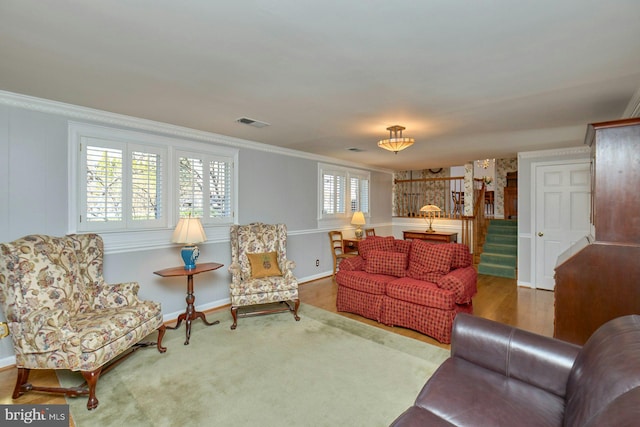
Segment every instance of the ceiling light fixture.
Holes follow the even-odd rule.
[[[415,142],[413,138],[406,138],[402,136],[402,131],[406,129],[405,127],[397,125],[386,128],[389,132],[389,138],[378,141],[378,147],[382,148],[389,151],[393,151],[396,155],[398,151],[403,150],[411,146]]]
[[[478,167],[480,167],[487,170],[491,163],[495,163],[495,159],[485,159],[483,160],[477,160],[476,162]]]

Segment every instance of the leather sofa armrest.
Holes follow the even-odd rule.
[[[581,347],[566,342],[536,334],[507,325],[460,312],[455,318],[452,334],[451,356],[463,359],[469,362],[509,377],[517,379],[562,397],[565,397],[567,381],[575,359]]]

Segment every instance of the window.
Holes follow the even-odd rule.
[[[200,153],[178,153],[178,204],[180,218],[190,215],[202,218],[203,224],[221,222],[232,222],[232,198],[231,173],[233,162],[231,158],[217,157]]]
[[[344,173],[328,170],[322,173],[322,185],[323,203],[322,216],[325,217],[331,215],[345,214],[345,185],[346,177]]]
[[[137,145],[121,141],[112,141],[90,137],[81,137],[79,146],[81,163],[80,168],[80,209],[78,229],[82,231],[97,231],[160,227],[166,225],[166,217],[164,213],[163,170],[167,155],[165,149],[157,147]]]
[[[366,216],[369,212],[369,177],[367,173],[367,176],[350,176],[350,184],[351,212],[362,211]]]
[[[319,177],[320,181],[319,198],[319,205],[321,206],[320,219],[343,218],[350,218],[353,212],[358,211],[362,211],[366,217],[369,213],[369,188],[370,174],[367,172],[360,171],[328,165],[319,165]]]
[[[233,223],[236,200],[234,183],[237,178],[234,167],[239,150],[146,133],[69,122],[70,143],[69,206],[69,232],[101,232],[105,241],[110,240],[112,250],[125,250],[135,247],[152,247],[166,244],[178,218],[189,215],[200,217],[210,239],[228,235],[228,229],[214,226]],[[133,231],[149,233],[132,235]]]

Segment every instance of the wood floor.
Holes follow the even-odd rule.
[[[473,301],[475,315],[494,320],[547,336],[553,336],[553,307],[554,301],[553,292],[517,287],[515,280],[492,276],[478,275],[478,292]],[[11,398],[16,378],[16,368],[6,368],[0,372],[0,404],[66,404],[64,396],[34,392],[27,393],[15,401]],[[302,304],[309,304],[336,313],[335,305],[337,286],[329,277],[302,284],[299,289]],[[388,327],[371,320],[350,313],[337,313],[339,314],[393,332],[448,349],[449,345],[441,344],[433,339],[414,331],[398,327]],[[58,386],[57,377],[53,371],[45,370],[33,370],[29,380],[40,385]],[[227,306],[214,311],[228,310]],[[78,398],[86,400],[86,396]]]

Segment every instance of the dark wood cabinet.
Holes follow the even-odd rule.
[[[559,257],[555,272],[555,298],[554,337],[582,345],[596,329],[610,319],[632,313],[640,314],[640,118],[589,124],[585,141],[592,149],[592,207],[591,218],[594,229],[594,236],[586,236]]]

